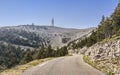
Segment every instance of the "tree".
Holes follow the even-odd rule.
[[[108,18],[107,18],[102,25],[102,32],[105,36],[105,38],[111,37],[112,35],[112,21]]]
[[[41,59],[46,57],[44,45],[42,45],[36,52],[34,56],[35,59]]]
[[[103,14],[102,19],[100,23],[101,25],[105,20],[105,16]]]
[[[120,36],[120,28],[117,33],[118,36]]]
[[[69,53],[68,52],[68,51],[66,46],[63,47],[59,50],[60,54],[60,56],[64,56]]]
[[[21,61],[21,64],[24,64],[29,62],[33,60],[30,50],[29,52],[28,50]]]
[[[57,49],[55,51],[55,57],[59,57],[60,55],[59,49],[60,50],[58,46]]]
[[[47,52],[47,56],[49,57],[53,57],[54,53],[53,55],[53,48],[52,50],[51,46],[50,44],[46,50]]]
[[[112,17],[112,25],[114,30],[113,31],[114,34],[117,34],[118,29],[119,31],[120,25],[120,2],[117,7],[111,17]]]

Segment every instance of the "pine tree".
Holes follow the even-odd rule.
[[[104,31],[106,39],[108,36],[110,38],[112,35],[112,22],[108,17],[104,23]]]
[[[38,49],[35,54],[34,57],[34,59],[41,59],[46,57],[44,45],[43,45],[39,48]]]
[[[29,62],[33,60],[30,50],[29,52],[28,50],[21,61],[21,64],[24,64]]]
[[[47,54],[48,57],[52,57],[53,55],[53,48],[52,50],[51,45],[49,45],[47,49],[46,48]]]
[[[113,29],[114,27],[113,33],[117,34],[118,29],[119,31],[120,25],[120,3],[119,3],[116,9],[115,8],[115,12],[112,14],[111,18],[112,16],[112,23]]]
[[[105,16],[103,14],[102,19],[100,23],[101,25],[105,20]]]

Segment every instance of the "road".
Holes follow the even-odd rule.
[[[57,58],[44,63],[30,69],[26,70],[23,74],[24,75],[106,75],[96,69],[92,67],[84,62],[81,55],[75,55],[73,56],[69,56]]]

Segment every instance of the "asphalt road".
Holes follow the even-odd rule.
[[[47,62],[41,64],[37,66],[27,70],[22,74],[24,75],[106,75],[96,69],[87,64],[83,61],[82,56],[78,55],[73,55],[75,56],[69,56],[57,58],[53,60],[51,60]]]

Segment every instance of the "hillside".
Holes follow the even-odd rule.
[[[46,46],[51,45],[53,47],[58,47],[62,46],[62,45],[67,43],[78,38],[82,37],[83,35],[87,35],[89,33],[94,29],[96,28],[80,29],[74,29],[62,28],[58,27],[44,26],[27,25],[21,25],[19,26],[3,27],[0,28],[0,41],[13,44],[16,45],[22,46],[26,46],[30,47],[37,48],[42,45]]]
[[[55,57],[64,56],[68,53],[67,51],[67,47],[63,46],[65,45],[69,42],[71,41],[79,38],[89,34],[95,28],[81,29],[72,29],[56,27],[47,26],[43,26],[27,25],[22,25],[18,26],[2,27],[0,29],[0,63],[0,72],[8,68],[14,67],[15,66],[19,64],[22,64],[27,63],[33,60],[38,59],[50,57]],[[55,48],[58,47],[60,48]]]
[[[88,37],[87,37],[73,41],[68,44],[68,48],[70,49],[79,50],[80,53],[84,54],[84,55],[83,59],[89,64],[100,70],[104,72],[108,75],[119,75],[120,73],[120,3],[118,3],[118,5],[115,9],[115,10],[112,15],[111,15],[108,17],[102,16],[102,19],[99,25],[98,24],[98,28],[94,31],[92,31],[91,35]]]
[[[87,57],[90,61],[87,63],[92,63],[90,64],[102,71],[108,74],[108,75],[112,74],[115,75],[119,75],[120,73],[120,37],[114,37],[116,38],[109,39],[108,42],[101,42],[94,45],[88,48],[81,49],[81,51],[83,51],[85,55],[86,57],[87,55]]]

